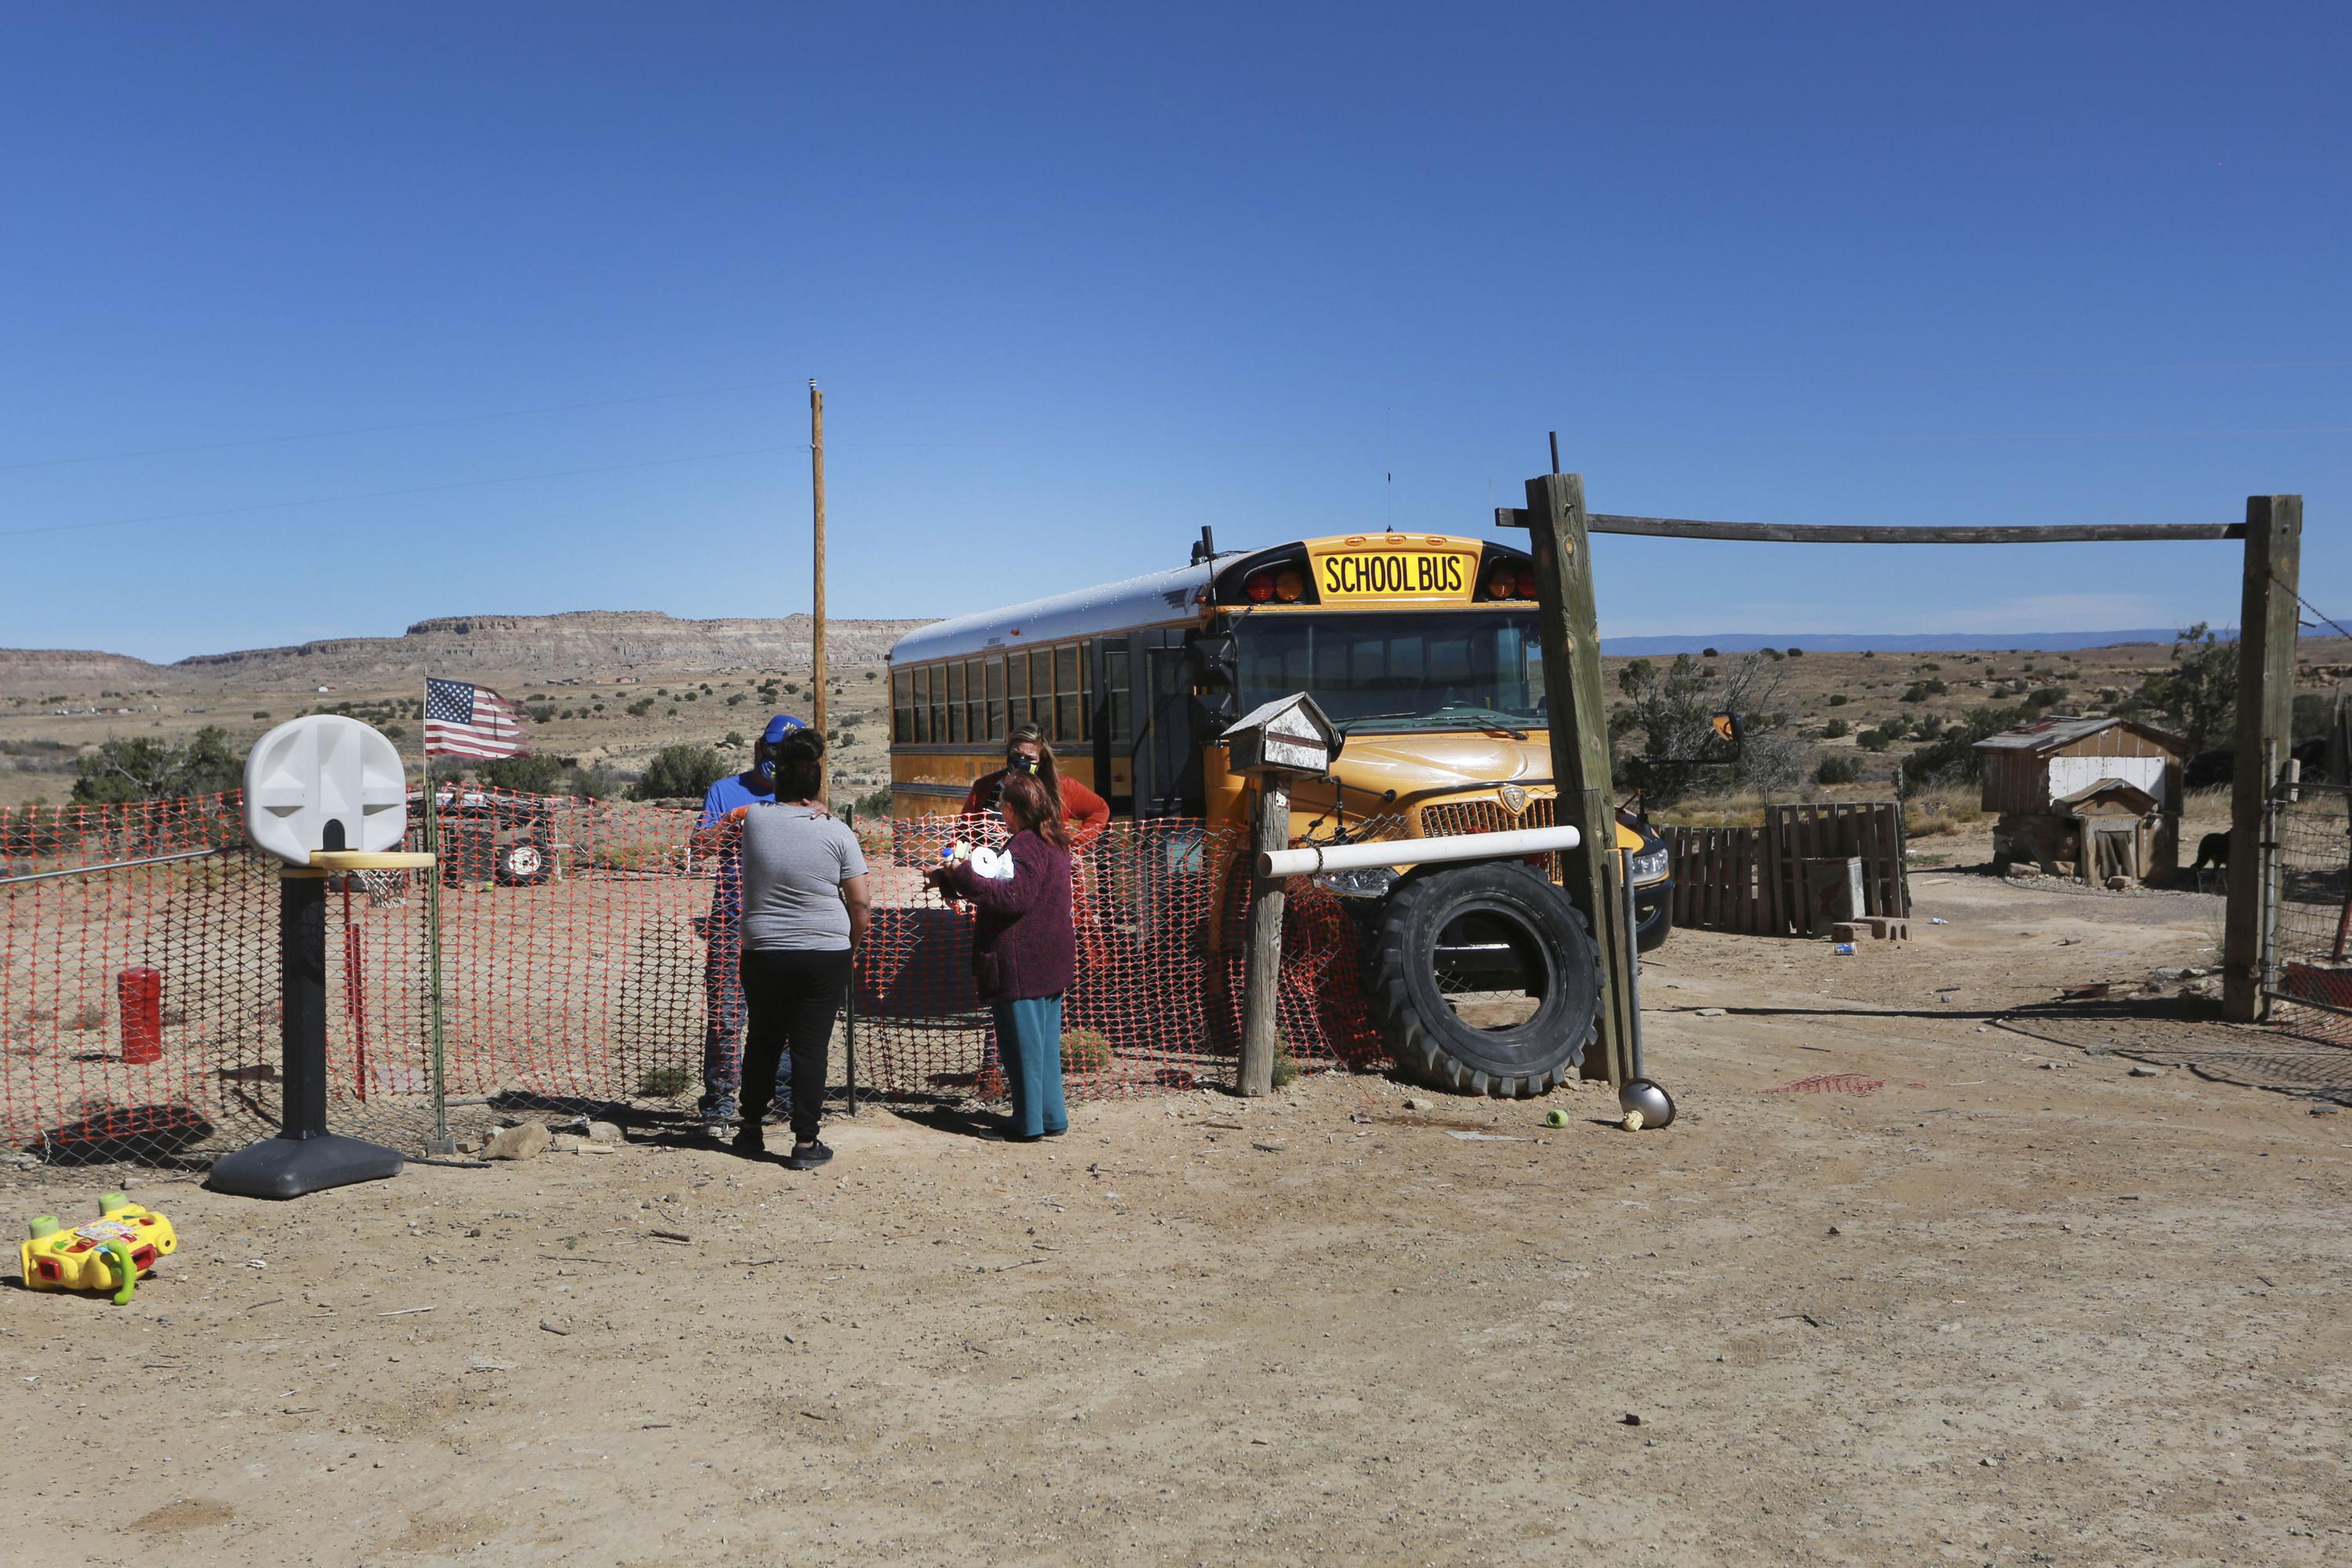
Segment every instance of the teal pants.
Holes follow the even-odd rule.
[[[992,1005],[999,1050],[1012,1100],[1012,1131],[1025,1137],[1066,1131],[1068,1121],[1063,1089],[1061,1043],[1063,998],[1058,997],[999,1001]]]

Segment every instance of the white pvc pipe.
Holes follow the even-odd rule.
[[[1454,835],[1262,852],[1256,857],[1259,876],[1283,878],[1331,870],[1512,858],[1573,848],[1582,842],[1579,830],[1571,826],[1477,834]]]

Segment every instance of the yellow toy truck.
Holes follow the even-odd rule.
[[[20,1244],[22,1272],[26,1288],[35,1290],[108,1290],[117,1305],[130,1302],[138,1277],[152,1272],[158,1259],[176,1250],[176,1235],[168,1218],[129,1202],[124,1194],[109,1192],[99,1199],[100,1219],[67,1231],[54,1215],[38,1215],[29,1223],[30,1238]]]

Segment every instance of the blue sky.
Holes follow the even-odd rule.
[[[835,615],[944,615],[1181,562],[1202,522],[1233,545],[1385,524],[1484,534],[1559,433],[1597,510],[1805,521],[2231,521],[2254,490],[2307,496],[2306,593],[2338,619],[2351,616],[2352,112],[2337,79],[2352,32],[2343,6],[1273,7],[854,7],[506,5],[18,7],[0,66],[0,646],[102,647],[154,658],[399,628],[428,615],[629,607],[698,616],[785,614],[808,605],[805,380],[825,384]],[[2236,617],[2234,546],[1815,549],[1605,540],[1597,551],[1607,633],[2090,629]]]

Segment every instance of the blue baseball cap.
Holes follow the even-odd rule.
[[[790,732],[811,728],[806,721],[795,716],[779,713],[772,717],[761,737],[762,743],[772,745],[780,742]]]

